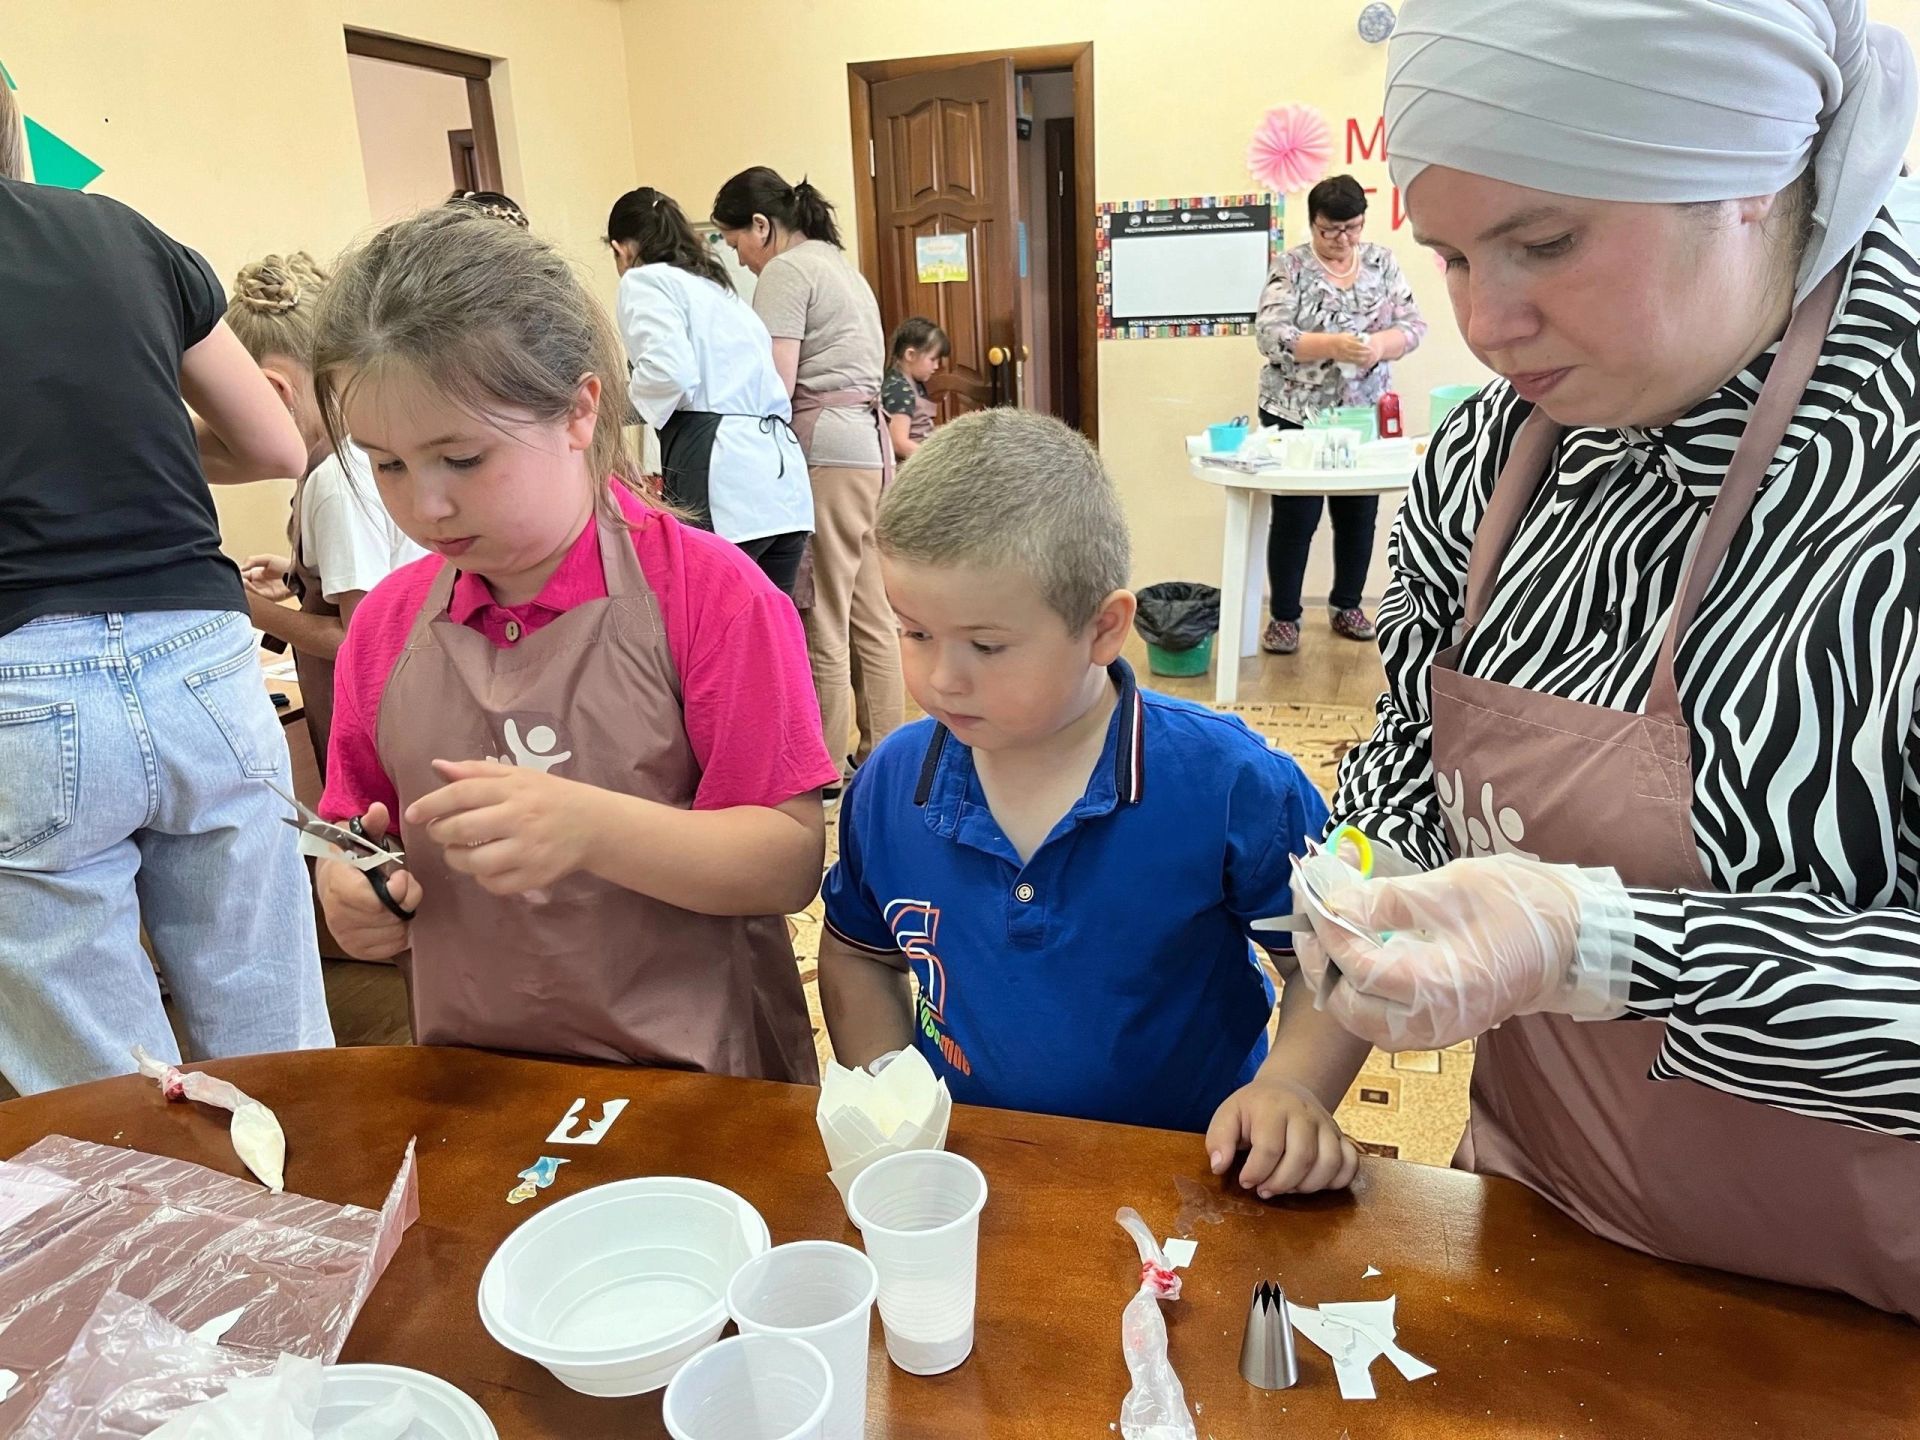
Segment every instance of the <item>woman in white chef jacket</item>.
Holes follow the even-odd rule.
[[[625,193],[611,208],[606,235],[620,272],[617,319],[632,363],[629,391],[634,409],[659,435],[666,498],[753,558],[780,589],[791,595],[813,522],[813,504],[804,455],[790,427],[791,402],[773,364],[771,338],[753,309],[735,294],[724,268],[672,198],[647,186]]]

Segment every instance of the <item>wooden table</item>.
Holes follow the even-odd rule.
[[[1353,1194],[1272,1204],[1196,1227],[1200,1245],[1180,1302],[1165,1305],[1174,1359],[1203,1440],[1282,1435],[1322,1440],[1457,1437],[1876,1437],[1920,1434],[1920,1328],[1849,1301],[1662,1263],[1595,1239],[1519,1185],[1399,1162],[1366,1162]],[[604,1401],[576,1395],[487,1337],[474,1308],[478,1279],[489,1254],[528,1212],[503,1198],[575,1096],[634,1101],[598,1148],[576,1148],[539,1205],[613,1179],[652,1173],[698,1176],[731,1187],[761,1210],[776,1243],[815,1236],[859,1243],[826,1176],[808,1089],[681,1074],[562,1065],[435,1048],[381,1048],[260,1057],[212,1067],[276,1109],[289,1136],[288,1188],[327,1200],[378,1206],[410,1135],[419,1137],[421,1215],[358,1321],[342,1359],[403,1364],[443,1375],[479,1400],[505,1437],[661,1436],[658,1396]],[[957,1107],[949,1143],[987,1173],[976,1353],[959,1371],[913,1379],[887,1364],[875,1319],[869,1435],[879,1437],[1108,1437],[1128,1382],[1119,1347],[1119,1312],[1138,1286],[1138,1261],[1112,1214],[1131,1204],[1165,1235],[1180,1209],[1175,1177],[1208,1183],[1197,1137]],[[1301,1341],[1302,1384],[1290,1392],[1258,1393],[1238,1378],[1237,1355],[1251,1286],[1269,1275],[1304,1302],[1399,1296],[1400,1343],[1439,1373],[1411,1386],[1376,1361],[1376,1402],[1342,1402],[1326,1358]],[[151,1081],[121,1078],[0,1105],[0,1155],[11,1155],[48,1132],[131,1145],[241,1175],[218,1115],[162,1103]]]
[[[1341,496],[1394,495],[1408,489],[1419,461],[1346,470],[1237,469],[1216,459],[1204,450],[1204,437],[1188,437],[1188,462],[1192,477],[1225,490],[1226,510],[1223,532],[1220,626],[1215,658],[1215,703],[1225,705],[1237,701],[1239,659],[1256,654],[1264,619],[1262,593],[1271,504],[1275,495]]]

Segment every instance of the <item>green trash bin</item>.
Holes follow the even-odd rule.
[[[1206,674],[1210,667],[1214,646],[1215,636],[1209,633],[1196,646],[1183,650],[1166,650],[1151,642],[1146,645],[1150,672],[1156,675],[1175,677],[1192,677]]]
[[[1219,589],[1194,582],[1164,582],[1146,587],[1139,592],[1134,628],[1146,643],[1150,671],[1155,675],[1188,677],[1206,674],[1211,662],[1219,619]]]

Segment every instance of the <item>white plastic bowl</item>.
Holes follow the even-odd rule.
[[[417,1418],[407,1435],[415,1440],[497,1440],[497,1432],[481,1406],[461,1390],[436,1376],[403,1367],[365,1364],[331,1366],[324,1372],[315,1433],[324,1437],[365,1411],[387,1400],[397,1390],[407,1390],[414,1400]]]
[[[504,1348],[534,1360],[574,1390],[605,1397],[641,1394],[663,1387],[684,1362],[714,1340],[726,1324],[725,1291],[737,1269],[770,1247],[769,1229],[752,1206],[728,1190],[696,1179],[644,1177],[596,1187],[560,1202],[529,1219],[504,1241],[483,1272],[478,1301],[483,1325]]]

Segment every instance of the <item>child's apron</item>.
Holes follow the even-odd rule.
[[[315,757],[318,775],[324,787],[333,704],[334,659],[316,656],[294,644],[292,649],[305,717]],[[322,577],[304,561],[302,511],[307,481],[304,477],[295,483],[287,532],[290,549],[289,589],[293,592],[303,613],[338,618],[341,608],[325,600]]]
[[[937,405],[924,388],[916,386],[916,401],[909,427],[909,439],[917,444],[922,443],[930,437],[935,427]]]
[[[1919,1144],[1729,1096],[1690,1081],[1647,1078],[1667,1027],[1660,1021],[1579,1022],[1559,1015],[1526,1015],[1479,1037],[1474,1064],[1471,1117],[1456,1163],[1474,1171],[1519,1179],[1603,1237],[1670,1259],[1850,1293],[1872,1304],[1920,1316]],[[1691,735],[1676,694],[1675,651],[1755,498],[1819,357],[1842,278],[1836,270],[1798,310],[1771,369],[1677,594],[1644,714],[1595,706],[1468,676],[1458,669],[1466,637],[1485,614],[1507,548],[1549,468],[1561,431],[1536,409],[1516,438],[1474,540],[1461,642],[1437,657],[1432,668],[1434,765],[1456,857],[1520,850],[1549,862],[1614,868],[1629,887],[1712,891],[1692,831]]]
[[[811,1027],[784,917],[714,917],[684,910],[581,872],[560,879],[541,900],[495,896],[445,863],[444,850],[424,833],[407,836],[408,867],[424,888],[407,971],[415,1040],[813,1083],[818,1073]],[[405,807],[445,783],[432,768],[433,759],[499,758],[679,809],[691,808],[701,774],[685,731],[680,686],[656,600],[624,528],[598,520],[599,547],[608,591],[527,634],[509,623],[506,649],[446,615],[457,570],[441,567],[386,688],[377,723],[377,749]]]

